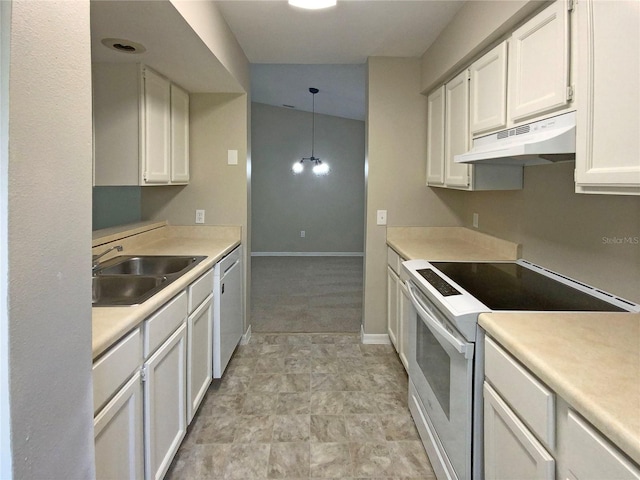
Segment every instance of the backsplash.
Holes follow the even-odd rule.
[[[123,186],[121,187],[94,187],[93,192],[92,215],[92,231],[119,225],[137,222],[141,220],[141,187],[135,186]]]

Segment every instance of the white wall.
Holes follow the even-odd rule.
[[[463,199],[450,191],[431,189],[426,186],[426,97],[420,94],[421,62],[418,58],[373,57],[368,60],[367,131],[367,180],[365,258],[364,309],[364,329],[366,334],[386,334],[386,227],[376,225],[376,213],[377,209],[388,210],[388,226],[453,226],[462,223],[457,214],[463,209]]]
[[[10,480],[12,476],[11,471],[12,464],[11,459],[9,387],[9,329],[8,306],[7,301],[9,276],[8,265],[8,137],[9,51],[11,2],[0,2],[0,478]]]
[[[252,235],[253,252],[341,252],[362,253],[364,244],[364,166],[365,122],[326,115],[315,114],[315,142],[314,155],[330,166],[330,173],[320,177],[311,172],[312,163],[304,161],[304,171],[298,174],[292,172],[291,166],[303,157],[311,157],[311,141],[312,113],[257,103],[252,103],[252,110]],[[300,230],[305,230],[305,238],[300,237]]]
[[[473,213],[478,213],[480,231],[522,244],[522,257],[528,260],[636,302],[640,303],[640,196],[626,196],[588,195],[574,193],[574,162],[553,165],[525,167],[524,189],[520,191],[502,192],[475,192],[468,194],[463,216],[466,225],[470,227]]]
[[[50,479],[93,478],[94,472],[90,285],[89,270],[91,239],[91,157],[92,153],[89,1],[12,1],[10,58],[8,190],[8,258],[9,397],[11,412],[11,451],[15,479]],[[3,191],[3,206],[7,200]]]
[[[215,56],[243,88],[248,94],[250,91],[250,65],[240,45],[230,29],[214,1],[190,0],[170,0],[176,9],[190,25]]]

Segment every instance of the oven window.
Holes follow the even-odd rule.
[[[450,415],[450,357],[418,315],[417,320],[416,357],[417,363],[434,393],[448,420]]]

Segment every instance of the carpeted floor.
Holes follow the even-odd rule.
[[[252,331],[258,333],[316,333],[339,332],[359,332],[362,317],[363,275],[363,257],[252,257],[251,314]]]

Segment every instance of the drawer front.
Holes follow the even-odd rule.
[[[553,451],[555,447],[555,394],[531,374],[518,362],[487,336],[485,342],[485,377],[546,447]]]
[[[144,358],[148,358],[176,329],[187,318],[187,292],[183,292],[169,302],[144,322]]]
[[[196,310],[201,303],[213,292],[213,269],[211,269],[196,280],[188,287],[188,303],[189,305],[188,310],[189,314]]]
[[[391,247],[387,247],[387,256],[388,266],[392,269],[398,274],[400,273],[401,262],[402,262],[401,258]]]
[[[231,252],[226,256],[218,262],[217,266],[219,266],[219,274],[221,277],[224,273],[226,271],[233,266],[236,262],[240,260],[241,255],[243,247],[239,246]]]
[[[582,480],[619,479],[640,480],[640,469],[626,458],[583,419],[573,412],[569,410],[567,429],[567,467],[575,477]]]
[[[94,414],[98,412],[116,392],[131,376],[142,364],[142,337],[140,328],[137,328],[111,348],[94,363],[92,371],[93,383]]]

